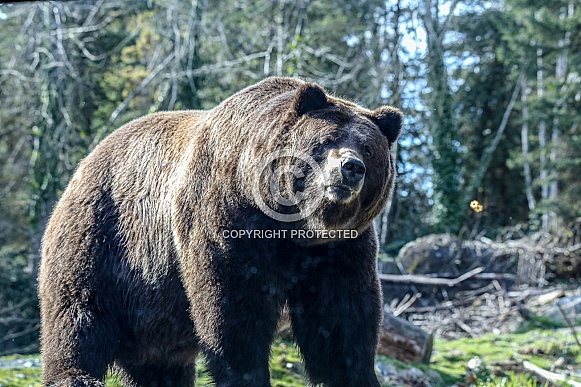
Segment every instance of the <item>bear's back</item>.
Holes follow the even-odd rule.
[[[177,111],[156,113],[139,118],[119,128],[100,143],[80,164],[54,211],[43,239],[43,265],[53,271],[57,267],[76,276],[73,267],[87,265],[87,262],[63,262],[57,257],[62,256],[67,243],[71,243],[71,249],[78,242],[86,249],[100,249],[100,254],[94,256],[104,256],[114,263],[142,273],[144,278],[154,282],[169,273],[173,251],[171,237],[168,233],[169,212],[168,193],[183,154],[199,123],[207,112],[201,111]]]

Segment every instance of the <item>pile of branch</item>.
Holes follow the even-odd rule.
[[[423,306],[440,303],[446,300],[437,296],[430,302],[425,296],[442,292],[438,289],[430,289],[426,287],[443,287],[453,294],[458,290],[474,290],[494,280],[498,281],[506,288],[523,285],[537,287],[546,286],[550,279],[568,277],[581,278],[581,241],[569,239],[565,241],[561,235],[553,236],[543,233],[537,233],[530,236],[522,236],[518,239],[509,239],[502,241],[494,241],[483,236],[470,240],[461,240],[451,235],[429,235],[411,242],[402,248],[397,258],[381,277],[384,284],[384,291],[388,299],[400,298],[407,293],[422,293],[424,297],[422,301]]]
[[[423,362],[429,361],[434,336],[452,339],[467,337],[478,337],[491,332],[498,334],[514,331],[526,319],[531,318],[531,313],[525,306],[525,302],[538,298],[559,297],[564,293],[546,289],[548,271],[559,258],[581,256],[581,240],[564,244],[562,238],[540,233],[515,239],[496,241],[483,237],[468,241],[462,241],[448,235],[431,235],[414,241],[402,249],[391,274],[380,274],[387,308],[381,332],[378,352],[406,361]],[[518,366],[548,381],[564,380],[562,375],[546,371],[527,363]]]
[[[431,332],[439,337],[454,339],[467,336],[478,337],[489,332],[500,333],[512,331],[531,315],[524,305],[525,300],[537,295],[547,293],[546,289],[537,289],[529,287],[520,290],[515,288],[509,291],[501,284],[501,280],[513,280],[517,277],[513,274],[497,273],[484,273],[484,268],[479,267],[455,278],[450,278],[416,275],[380,275],[380,279],[385,282],[404,284],[414,287],[438,287],[444,290],[463,286],[464,290],[458,290],[451,299],[444,293],[448,299],[442,302],[434,302],[433,296],[429,303],[420,306],[418,301],[424,298],[421,293],[416,292],[405,296],[401,299],[394,299],[389,304],[389,309],[393,315],[402,317],[427,332]],[[466,281],[473,284],[487,282],[484,286],[480,285],[476,288],[466,287]]]
[[[500,286],[497,280],[492,283],[475,290],[462,291],[457,294],[454,300],[447,301],[437,305],[427,306],[411,306],[405,309],[399,309],[399,315],[426,331],[434,333],[436,336],[451,339],[455,339],[463,337],[478,337],[490,332],[499,333],[509,332],[522,323],[527,316],[527,312],[523,305],[523,300],[530,295],[530,290],[508,292]]]

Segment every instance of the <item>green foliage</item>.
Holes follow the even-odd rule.
[[[502,62],[497,53],[506,49],[506,43],[498,26],[510,23],[510,15],[499,9],[492,9],[486,12],[470,12],[457,17],[457,29],[462,32],[462,37],[450,45],[450,52],[461,60],[453,72],[457,90],[453,96],[460,140],[462,144],[462,174],[468,182],[478,169],[487,148],[492,142],[514,88],[519,74]],[[481,220],[480,227],[487,228],[505,227],[518,222],[525,222],[529,219],[527,208],[517,204],[527,200],[524,197],[524,182],[521,177],[523,167],[516,169],[509,166],[510,158],[513,153],[520,155],[520,127],[517,119],[511,119],[499,145],[495,150],[487,171],[475,192],[469,192],[467,183],[465,194],[486,206],[485,217],[473,217],[472,221]],[[469,207],[465,203],[464,214]]]
[[[20,245],[15,243],[0,246],[0,316],[4,317],[0,319],[0,356],[14,352],[27,353],[38,351],[38,304],[35,283],[31,279],[32,262],[29,253]]]
[[[299,352],[294,343],[278,341],[273,346],[272,356],[270,361],[272,383],[273,387],[301,387],[307,385],[306,375],[301,362],[302,360]]]
[[[506,7],[512,17],[512,22],[498,23],[503,39],[507,44],[500,56],[504,63],[513,68],[517,66],[526,69],[527,79],[530,94],[520,108],[529,107],[530,116],[527,122],[531,129],[531,154],[529,160],[524,160],[513,154],[515,164],[522,165],[523,161],[529,161],[537,173],[544,169],[547,173],[547,177],[537,179],[536,194],[541,203],[534,213],[555,213],[566,221],[571,221],[581,214],[578,204],[579,180],[574,178],[581,172],[579,165],[579,143],[574,140],[579,131],[579,121],[572,112],[578,111],[580,104],[578,93],[580,80],[577,74],[581,70],[579,59],[578,43],[574,37],[579,35],[581,28],[581,10],[577,3],[566,0],[547,2],[512,0],[506,2]],[[539,189],[552,184],[556,184],[559,192],[539,195]],[[542,122],[547,126],[546,145],[542,144],[539,132]],[[546,161],[544,166],[539,162],[544,156]]]

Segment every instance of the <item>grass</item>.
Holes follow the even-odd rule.
[[[518,369],[525,359],[542,368],[548,370],[559,358],[563,358],[563,363],[561,367],[574,366],[581,363],[581,350],[577,345],[569,330],[563,329],[554,330],[548,329],[533,329],[526,332],[502,335],[489,334],[479,338],[469,338],[451,341],[440,340],[436,342],[434,354],[432,358],[432,368],[437,371],[443,376],[445,381],[452,384],[466,379],[468,361],[478,356],[486,366],[486,372],[476,375],[478,386],[526,386],[534,381],[528,373],[507,371],[511,364]],[[516,378],[519,382],[510,382]]]
[[[272,356],[270,364],[272,387],[302,387],[307,386],[307,380],[303,369],[299,352],[294,344],[283,341],[276,341],[272,348]],[[15,360],[36,360],[39,356],[27,356],[13,355],[15,356],[0,357],[0,387],[36,387],[41,385],[41,368],[37,367],[24,367],[2,368],[2,364],[6,364]],[[197,372],[196,387],[208,387],[213,386],[212,381],[206,370],[204,361],[201,357],[198,361]],[[121,387],[122,385],[116,376],[109,373],[106,383],[107,387]]]
[[[443,340],[436,340],[432,361],[430,365],[415,364],[409,365],[379,355],[377,361],[392,365],[399,369],[406,370],[414,367],[427,374],[437,372],[439,376],[436,386],[444,387],[466,382],[469,361],[477,357],[482,360],[483,366],[470,374],[472,385],[476,387],[535,387],[544,386],[530,374],[522,370],[522,361],[527,360],[544,369],[550,369],[557,359],[562,358],[560,368],[578,368],[577,364],[581,364],[581,350],[567,329],[540,329],[536,328],[512,334],[500,335],[489,334],[480,338],[468,338],[451,341]],[[304,387],[308,385],[300,355],[294,344],[281,340],[274,342],[270,367],[273,387]],[[0,387],[17,387],[40,386],[41,371],[39,367],[0,369]],[[199,360],[197,387],[208,387],[212,384],[202,360]],[[0,357],[0,366],[12,360],[35,360],[37,356]],[[121,386],[115,377],[109,377],[107,385],[111,387]]]
[[[38,367],[10,368],[2,368],[1,365],[20,360],[28,361],[27,360],[33,361],[39,358],[36,356],[28,356],[14,355],[12,356],[0,357],[0,387],[8,386],[13,387],[23,387],[36,386],[40,385],[41,369]]]
[[[507,374],[507,376],[497,378],[493,380],[487,381],[477,381],[476,387],[538,387],[538,381],[532,377],[527,375],[520,374],[516,374],[511,372]]]

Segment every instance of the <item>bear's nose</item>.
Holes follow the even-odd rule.
[[[341,161],[341,171],[344,178],[351,184],[355,184],[362,180],[365,174],[366,170],[364,163],[360,159],[349,157],[345,158]]]

